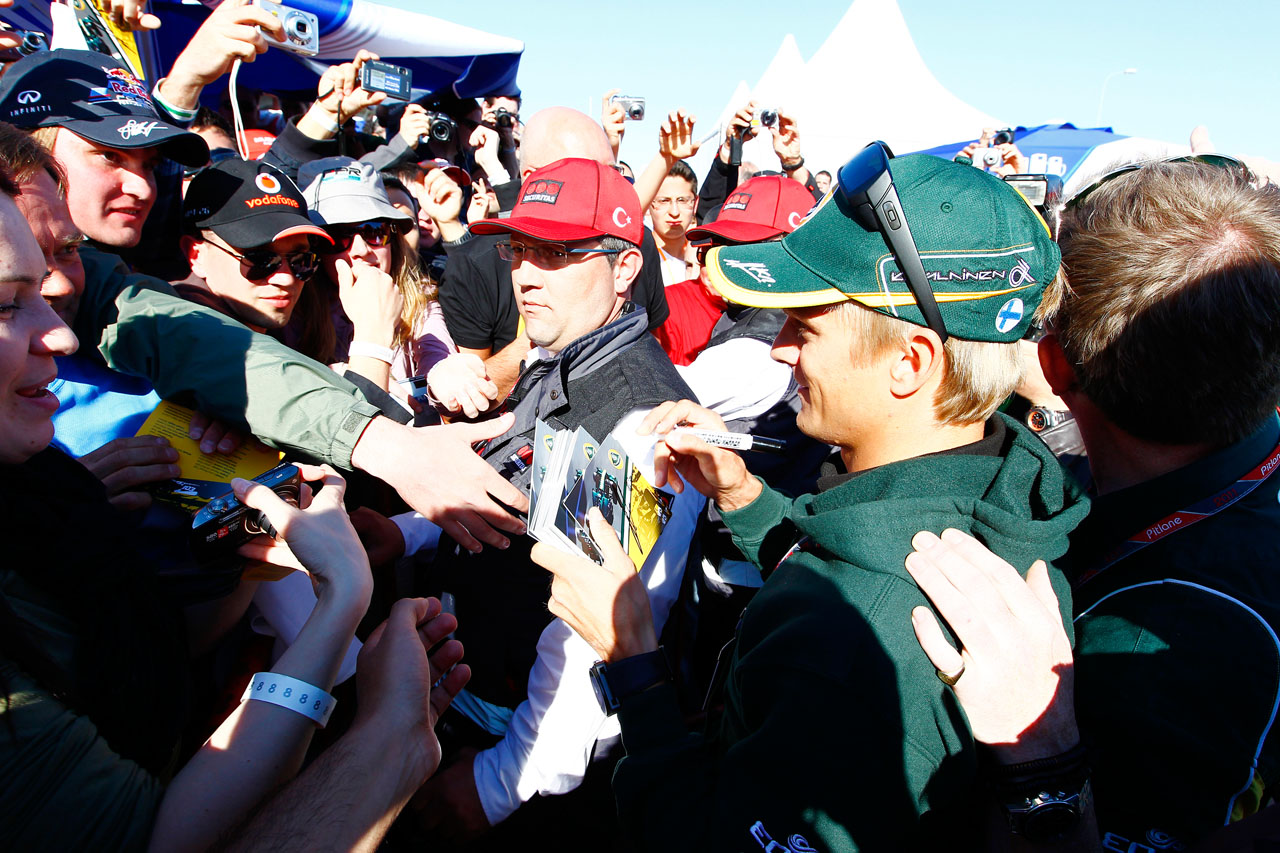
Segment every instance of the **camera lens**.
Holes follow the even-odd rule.
[[[999,165],[1001,161],[1001,156],[999,152],[994,150],[989,150],[983,154],[983,165],[987,167],[991,167]]]
[[[762,111],[760,117],[762,125],[768,127],[773,127],[777,124],[778,118],[778,114],[777,110],[769,109]]]
[[[18,53],[25,56],[39,51],[48,50],[47,42],[43,33],[32,31],[28,31],[23,36],[21,44],[17,48]]]
[[[509,128],[513,126],[513,120],[511,115],[506,109],[500,109],[495,112],[496,125],[502,128]]]
[[[1012,133],[1006,129],[995,133],[993,140],[993,145],[1009,144],[1014,141]]]
[[[452,129],[448,123],[438,119],[432,121],[430,127],[430,134],[433,139],[441,142],[448,141],[452,135]]]
[[[636,104],[628,105],[627,114],[630,120],[642,120],[644,116],[644,108],[640,105]]]

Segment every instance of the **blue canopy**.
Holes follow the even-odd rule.
[[[1029,172],[1060,175],[1065,181],[1095,148],[1127,138],[1114,132],[1110,127],[1080,129],[1069,123],[1055,125],[1045,125],[1029,128],[1020,126],[1015,129],[1015,144],[1030,159]],[[930,148],[920,152],[951,159],[967,145],[978,140],[971,139]]]
[[[523,43],[518,40],[496,36],[416,12],[380,5],[370,0],[287,0],[287,5],[316,14],[320,25],[320,55],[312,60],[273,48],[240,69],[240,84],[269,91],[313,91],[325,66],[351,59],[360,48],[368,48],[384,60],[412,69],[415,99],[450,89],[461,97],[519,93],[516,80]],[[179,0],[152,0],[152,10],[163,20],[160,30],[135,33],[142,70],[149,81],[166,71],[211,11],[207,5]],[[13,8],[0,11],[0,17],[16,26],[51,33],[48,0],[17,0]]]

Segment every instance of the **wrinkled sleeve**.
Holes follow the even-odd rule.
[[[254,434],[271,445],[350,469],[353,446],[378,410],[362,398],[355,386],[337,376],[331,369],[219,313],[180,298],[165,281],[129,272],[121,261],[108,253],[82,250],[87,282],[75,328],[81,347],[96,349],[112,369],[149,379],[162,398],[184,403]]]
[[[67,708],[11,663],[0,661],[0,680],[7,690],[7,698],[0,696],[0,822],[4,829],[4,847],[16,850],[145,850],[164,790],[159,781],[135,764],[114,753],[90,721]]]

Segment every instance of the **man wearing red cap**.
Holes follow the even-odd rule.
[[[568,158],[533,172],[523,185],[511,218],[473,224],[476,232],[501,236],[497,251],[510,262],[515,297],[533,348],[504,408],[516,415],[515,427],[486,446],[482,456],[519,489],[527,486],[533,467],[517,463],[531,448],[537,418],[561,430],[583,427],[600,442],[612,433],[634,460],[645,456],[635,429],[650,408],[675,394],[691,394],[647,328],[647,313],[629,302],[630,288],[641,268],[642,213],[633,187],[612,169],[593,160]],[[547,612],[548,574],[527,560],[532,540],[523,539],[503,555],[469,554],[442,541],[425,586],[452,595],[474,678],[447,730],[458,744],[483,749],[473,759],[464,756],[427,789],[424,819],[429,827],[446,820],[474,832],[503,820],[533,794],[563,794],[579,786],[597,741],[615,739],[618,729],[599,709],[586,671],[595,653],[561,621]],[[656,627],[659,632],[678,590],[701,499],[677,498],[670,521],[640,571],[653,599]]]

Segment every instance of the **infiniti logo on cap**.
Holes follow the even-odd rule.
[[[23,104],[33,104],[37,103],[41,100],[42,96],[40,92],[36,90],[25,90],[18,93],[16,97],[17,102]]]

